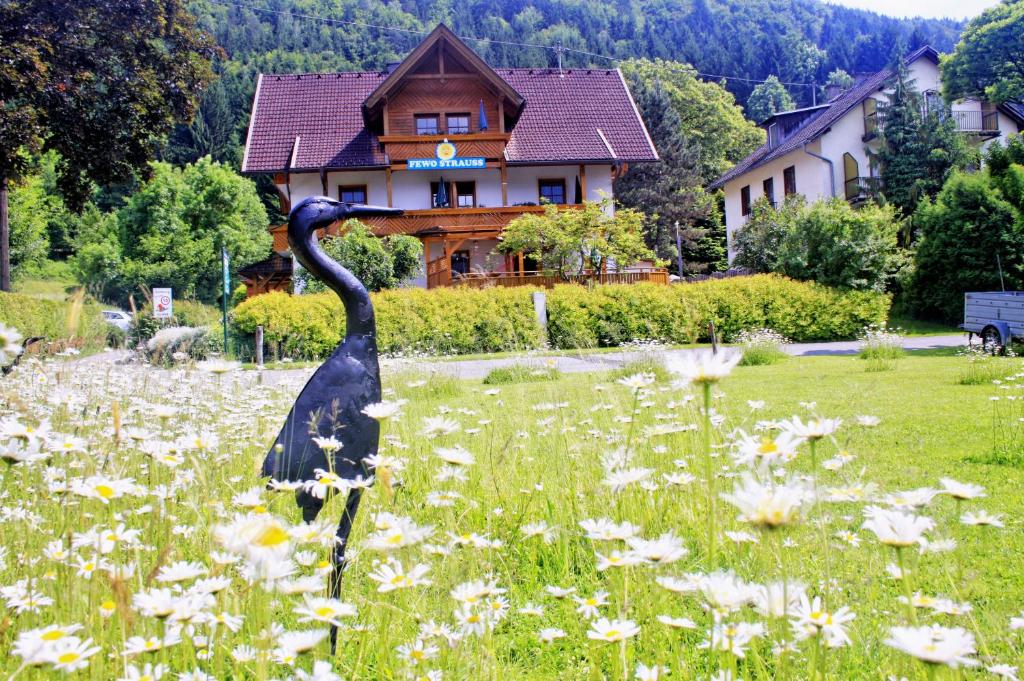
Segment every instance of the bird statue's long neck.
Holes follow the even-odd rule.
[[[304,206],[290,216],[288,232],[290,246],[299,263],[338,295],[344,305],[346,316],[346,339],[359,335],[369,335],[375,332],[374,310],[366,288],[350,271],[326,255],[318,245],[317,230],[328,227],[339,218],[336,206],[325,203],[312,203]]]

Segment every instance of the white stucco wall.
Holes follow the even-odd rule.
[[[785,168],[791,166],[795,167],[796,192],[805,196],[811,201],[828,196],[830,192],[828,166],[824,162],[805,153],[801,150],[797,150],[763,166],[757,168],[727,183],[724,188],[725,198],[725,215],[728,239],[729,257],[733,258],[733,233],[746,222],[746,217],[742,215],[741,196],[742,187],[749,185],[751,204],[764,196],[763,181],[773,177],[775,199],[778,204],[784,200],[785,190],[783,173]],[[820,145],[815,143],[808,146],[809,151],[820,153]]]
[[[352,171],[350,172],[331,172],[327,174],[327,194],[330,198],[339,199],[338,189],[339,185],[367,185],[367,200],[370,205],[387,206],[387,196],[386,179],[384,171]],[[291,202],[293,206],[308,196],[319,196],[324,194],[319,173],[296,173],[290,175]],[[279,189],[287,194],[289,186],[283,185],[278,185]]]
[[[579,166],[514,166],[508,168],[508,205],[539,202],[538,179],[564,179],[566,188],[566,201],[570,203],[574,200],[576,178],[579,174]],[[607,196],[612,196],[612,167],[605,165],[587,165],[586,170],[586,193],[585,200],[599,200],[603,191]]]

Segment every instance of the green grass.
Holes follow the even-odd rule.
[[[706,458],[700,426],[695,432],[665,426],[701,424],[699,390],[692,401],[661,379],[640,396],[615,382],[620,372],[562,375],[555,380],[491,386],[429,374],[385,375],[386,397],[407,399],[401,418],[383,423],[384,452],[406,462],[390,494],[382,483],[365,493],[352,536],[351,561],[342,589],[342,599],[357,606],[361,631],[343,630],[335,667],[343,679],[405,679],[395,646],[412,642],[424,621],[452,624],[457,604],[449,594],[460,582],[494,579],[512,608],[491,634],[449,646],[432,638],[439,654],[418,669],[444,669],[444,679],[630,679],[636,663],[669,665],[674,679],[706,679],[710,672],[735,666],[742,679],[811,679],[814,641],[805,641],[780,665],[769,651],[773,640],[792,635],[786,622],[761,619],[749,607],[729,616],[729,621],[765,621],[770,636],[754,640],[743,660],[699,648],[711,619],[698,593],[673,594],[655,583],[657,577],[728,568],[747,581],[799,580],[832,611],[847,605],[858,615],[848,627],[853,643],[818,658],[828,680],[926,678],[923,666],[883,644],[890,626],[907,622],[901,587],[884,570],[896,555],[861,527],[863,503],[823,503],[797,525],[763,533],[759,544],[736,544],[719,535],[714,559],[710,557],[706,521],[714,517],[716,531],[759,531],[736,520],[736,510],[716,495],[732,489],[738,468],[727,455]],[[74,433],[86,440],[83,454],[55,454],[51,466],[75,478],[104,474],[171,491],[165,501],[124,495],[107,505],[93,498],[43,493],[42,467],[0,469],[3,506],[29,511],[5,521],[0,543],[7,551],[0,587],[30,576],[55,603],[34,614],[5,613],[0,649],[9,650],[19,632],[53,623],[78,624],[103,650],[79,676],[109,680],[122,675],[124,638],[161,632],[160,622],[123,606],[107,619],[98,612],[101,602],[130,603],[131,595],[162,584],[150,580],[160,565],[187,558],[231,578],[233,586],[217,594],[215,610],[246,615],[237,634],[218,627],[210,661],[197,661],[191,640],[150,657],[130,656],[132,663],[164,661],[177,673],[200,667],[220,678],[282,678],[291,671],[275,663],[234,662],[228,654],[239,644],[271,650],[277,643],[258,634],[273,621],[291,630],[311,628],[292,612],[302,598],[267,591],[210,560],[215,528],[243,510],[232,498],[250,488],[262,488],[257,468],[305,376],[299,371],[258,385],[251,371],[216,378],[191,372],[48,366],[40,371],[20,370],[0,384],[2,403],[25,422],[47,417],[54,433]],[[715,440],[739,427],[752,432],[757,421],[815,414],[844,419],[835,436],[816,445],[819,464],[842,450],[856,458],[839,470],[816,469],[820,489],[877,482],[878,495],[938,484],[941,476],[984,485],[988,497],[962,506],[1003,514],[1007,529],[962,526],[954,500],[940,495],[925,511],[939,527],[928,536],[956,539],[952,553],[909,555],[914,589],[972,604],[971,616],[940,616],[917,610],[919,622],[963,626],[976,633],[985,663],[1021,664],[1021,638],[1006,626],[1024,604],[1023,470],[1013,458],[993,459],[993,415],[1014,428],[1013,402],[992,402],[993,385],[963,385],[964,358],[909,354],[884,373],[870,373],[857,357],[797,357],[780,364],[737,368],[714,389],[714,409],[726,419]],[[433,553],[420,543],[391,553],[405,565],[429,564],[431,585],[381,594],[368,576],[383,555],[363,546],[382,510],[434,526]],[[689,555],[670,565],[596,570],[595,550],[606,555],[623,543],[594,543],[582,536],[579,521],[603,517],[631,521],[647,539],[669,531],[682,538]],[[133,575],[119,583],[99,574],[86,581],[72,566],[42,556],[46,543],[119,522],[141,531],[141,548],[121,547],[103,559],[136,566]],[[609,592],[603,616],[631,618],[641,629],[624,647],[590,641],[575,602],[545,594],[548,585],[576,588],[578,595]],[[124,427],[145,427],[153,440],[182,440],[185,456],[171,469],[113,438],[112,402],[117,402]],[[631,485],[616,495],[603,482],[602,457],[629,444],[635,465],[653,469],[654,491]],[[463,446],[475,457],[464,482],[441,479],[436,447]],[[261,495],[272,514],[298,522],[291,494]],[[439,416],[458,422],[458,432],[428,439],[424,419]],[[810,450],[805,444],[789,467],[791,473],[812,476]],[[555,530],[550,542],[521,533],[522,525],[544,521]],[[692,618],[699,629],[670,629],[656,620],[659,615]],[[661,475],[678,471],[697,476],[688,486],[668,487]],[[216,434],[220,444],[198,451],[188,445],[200,433]],[[542,645],[536,633],[547,626],[563,629],[567,637]],[[10,654],[0,661],[0,678],[15,673],[20,659]],[[175,405],[180,412],[163,422],[153,414],[156,404]],[[432,506],[431,493],[457,492],[452,506]],[[49,665],[23,671],[18,679],[48,679]],[[473,533],[501,544],[475,547],[460,542]],[[866,429],[854,423],[859,414],[877,415],[881,425]],[[516,612],[529,601],[544,607],[541,617]],[[857,533],[859,547],[834,538],[839,530]],[[704,472],[709,463],[718,474],[709,497]],[[302,547],[321,560],[328,549],[309,543]],[[340,498],[323,512],[330,521],[339,516]],[[941,671],[938,679],[983,678]],[[310,669],[310,655],[302,655],[297,666]],[[1015,371],[1020,360],[997,360]],[[327,659],[326,643],[311,654]],[[748,401],[766,402],[754,412]]]
[[[892,316],[887,324],[889,328],[897,329],[902,329],[906,336],[931,336],[959,334],[964,332],[953,325],[948,325],[941,323],[920,320],[899,316]]]
[[[482,381],[484,385],[503,385],[517,383],[530,383],[557,380],[561,374],[556,368],[544,368],[520,364],[516,364],[493,369],[486,375]]]
[[[12,284],[13,292],[20,293],[42,299],[61,301],[66,300],[69,294],[79,287],[75,281],[68,280],[25,278],[15,280]]]

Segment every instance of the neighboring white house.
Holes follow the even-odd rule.
[[[878,186],[878,170],[868,157],[867,149],[877,150],[878,109],[888,103],[885,86],[894,74],[889,68],[856,81],[855,85],[822,105],[775,114],[761,124],[767,134],[767,142],[713,183],[712,188],[723,187],[725,195],[725,213],[730,259],[733,255],[733,233],[746,222],[752,203],[764,196],[777,205],[789,194],[798,193],[811,200],[840,196],[854,203],[866,200]],[[958,128],[974,143],[983,147],[995,140],[1024,130],[1024,105],[1013,103],[998,105],[975,100],[953,103],[951,114]],[[944,107],[940,93],[941,84],[938,53],[926,45],[906,57],[909,74],[916,88],[923,93],[927,107]]]

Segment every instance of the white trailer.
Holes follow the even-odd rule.
[[[972,334],[978,334],[987,347],[998,348],[1008,346],[1013,338],[1024,338],[1024,291],[1012,291],[1008,292],[965,292],[964,321],[960,327]]]

